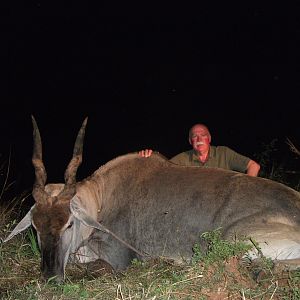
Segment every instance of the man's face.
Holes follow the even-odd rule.
[[[193,127],[190,133],[189,141],[193,148],[197,153],[204,153],[208,151],[210,146],[211,138],[210,134],[208,130],[205,126],[199,125],[197,125]]]

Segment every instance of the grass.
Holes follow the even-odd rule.
[[[205,233],[202,237],[208,245],[207,251],[203,252],[196,244],[194,248],[194,258],[191,264],[176,265],[172,262],[160,258],[145,262],[134,260],[131,265],[126,271],[117,273],[106,272],[102,265],[87,266],[83,265],[68,265],[66,271],[66,282],[62,285],[53,284],[50,280],[46,283],[39,280],[39,257],[32,246],[30,228],[28,231],[17,236],[12,240],[5,244],[0,245],[1,274],[0,279],[0,299],[104,299],[254,299],[300,299],[300,271],[290,272],[273,273],[272,267],[268,261],[263,261],[254,266],[247,263],[242,257],[249,246],[242,241],[230,243],[221,239],[221,231],[217,230]]]

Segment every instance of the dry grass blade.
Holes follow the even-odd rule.
[[[291,151],[299,156],[300,156],[300,152],[291,141],[288,137],[287,139],[287,142],[286,142],[290,148]]]
[[[10,170],[11,156],[11,151],[10,149],[9,158],[8,156],[8,161],[6,170],[4,182],[1,189],[0,195],[0,199],[2,199],[3,194],[6,189],[7,189],[8,183],[8,179]],[[0,168],[1,172],[4,168],[4,165],[3,164]]]

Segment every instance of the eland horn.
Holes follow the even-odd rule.
[[[76,175],[78,168],[80,165],[82,161],[83,144],[88,117],[86,117],[82,124],[82,125],[78,133],[74,147],[73,154],[73,156],[71,160],[68,165],[64,175],[65,181],[65,186],[61,193],[59,194],[60,198],[65,198],[70,199],[70,197],[74,196],[76,192]]]
[[[47,197],[47,193],[45,191],[45,185],[47,177],[47,175],[44,164],[42,158],[42,145],[40,133],[35,119],[32,115],[33,131],[33,148],[32,163],[34,167],[35,171],[35,182],[34,182],[32,194],[36,202],[41,202],[46,201]]]

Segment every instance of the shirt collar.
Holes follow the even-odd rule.
[[[215,147],[211,145],[210,146],[208,156],[205,162],[204,163],[213,158],[216,156],[216,147]],[[192,151],[192,160],[195,161],[201,162],[198,158],[198,157],[194,149]]]

